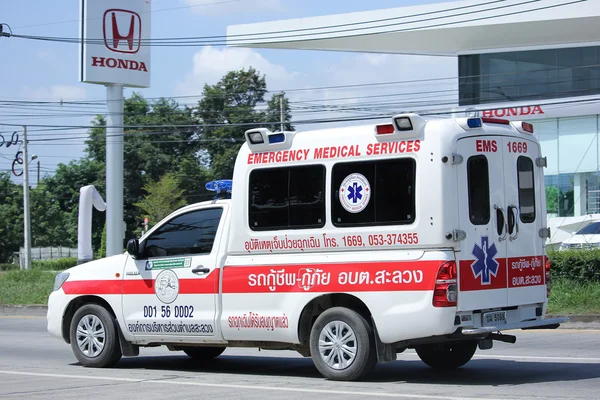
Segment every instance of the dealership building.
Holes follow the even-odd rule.
[[[582,221],[600,219],[600,186],[600,143],[598,137],[600,123],[600,0],[589,0],[576,2],[563,0],[509,1],[469,1],[451,2],[232,26],[228,27],[228,45],[257,48],[313,50],[441,56],[457,58],[458,95],[449,115],[475,115],[527,120],[533,124],[548,162],[545,174],[549,218],[569,231],[569,225],[580,226]]]

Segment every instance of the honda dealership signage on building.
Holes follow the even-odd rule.
[[[150,47],[148,43],[150,36],[150,0],[81,0],[81,24],[80,29],[82,41],[80,48],[80,81],[98,84],[119,84],[132,87],[150,87]]]

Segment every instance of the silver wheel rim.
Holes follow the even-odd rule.
[[[357,350],[357,346],[356,337],[354,332],[349,325],[341,321],[331,321],[321,331],[319,338],[319,351],[322,359],[331,369],[340,370],[348,368],[355,361]]]
[[[76,336],[79,349],[85,356],[92,358],[97,357],[102,351],[104,347],[106,337],[104,325],[98,317],[94,315],[87,315],[81,318],[77,326]]]

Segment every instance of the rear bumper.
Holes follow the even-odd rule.
[[[524,329],[550,329],[557,328],[562,323],[569,320],[565,316],[560,318],[557,318],[534,320],[511,323],[503,325],[472,328],[460,328],[457,333],[470,336],[483,335],[495,332],[507,330]]]

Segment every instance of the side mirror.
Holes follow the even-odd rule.
[[[138,239],[130,239],[127,244],[127,251],[132,258],[136,259],[140,256],[139,251],[139,243]]]

